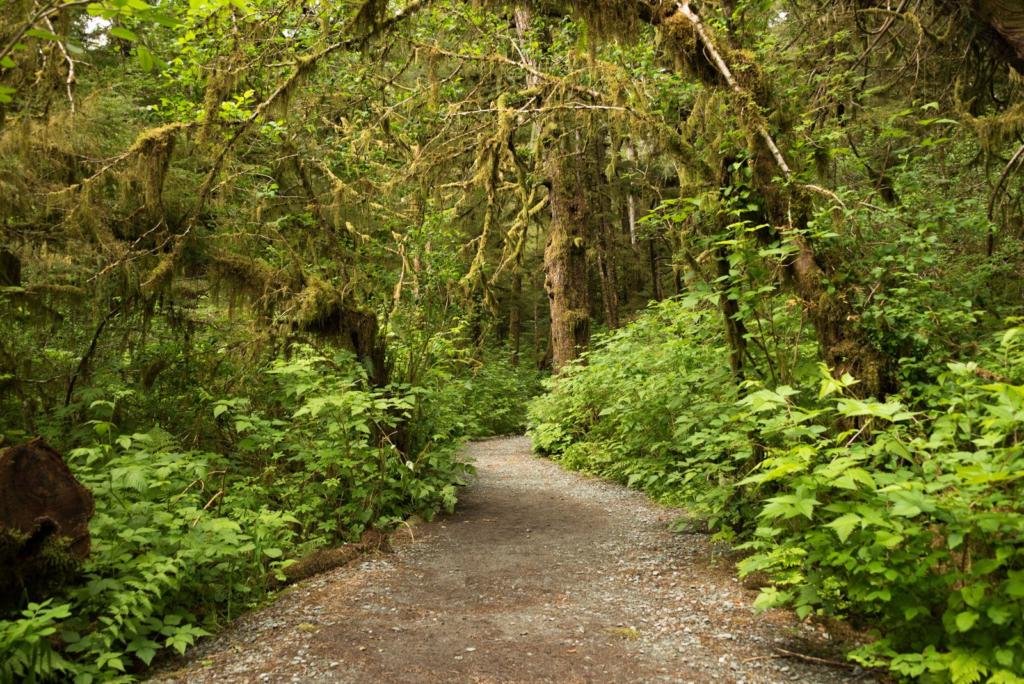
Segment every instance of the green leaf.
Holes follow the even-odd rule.
[[[1000,606],[991,606],[987,609],[986,614],[993,623],[997,625],[1002,625],[1007,623],[1011,619],[1012,615],[1007,608]]]
[[[133,32],[122,27],[114,26],[107,31],[113,36],[128,41],[137,41],[138,39],[137,35]]]
[[[136,56],[140,66],[144,72],[148,72],[152,71],[154,64],[153,56],[149,49],[143,46],[139,46],[136,51]]]
[[[182,22],[174,18],[155,12],[147,12],[144,16],[145,19],[168,28],[176,28],[183,25]]]
[[[834,529],[841,542],[845,542],[855,528],[861,524],[862,520],[859,516],[853,513],[848,513],[825,525]]]
[[[134,654],[148,666],[150,665],[156,654],[156,650],[150,647],[139,648]]]
[[[961,632],[966,632],[972,628],[979,618],[979,614],[973,611],[963,611],[958,614],[955,621],[957,629]]]
[[[46,31],[38,29],[30,29],[23,34],[28,37],[32,37],[60,42],[62,39],[56,34]]]

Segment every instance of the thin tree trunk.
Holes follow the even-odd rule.
[[[627,204],[629,233],[631,245],[637,246],[636,223],[636,217],[635,198],[631,188],[628,194]],[[635,157],[635,149],[631,139],[627,144],[627,159],[633,161]]]
[[[652,297],[659,302],[664,299],[664,293],[660,275],[658,259],[656,253],[656,236],[652,235],[648,241],[650,274],[652,285]]]
[[[521,331],[521,306],[522,284],[522,273],[518,269],[512,276],[512,290],[510,307],[509,326],[509,338],[510,356],[509,360],[512,365],[518,365],[519,361],[519,355]]]
[[[605,147],[599,135],[594,145],[595,154],[594,175],[594,188],[597,195],[597,205],[599,212],[594,225],[598,237],[596,254],[601,286],[601,291],[606,325],[610,331],[619,327],[618,310],[618,289],[615,256],[615,232],[609,220],[611,205],[609,196],[601,191],[602,181],[601,169],[603,165],[605,154]]]
[[[548,150],[546,163],[550,185],[551,225],[545,250],[545,283],[551,311],[551,332],[552,370],[557,373],[568,363],[576,359],[589,344],[590,332],[590,301],[585,253],[587,237],[588,212],[580,176],[581,158],[564,137],[562,146]]]
[[[719,293],[720,297],[719,306],[722,313],[727,342],[730,348],[729,363],[734,377],[741,382],[744,378],[743,365],[746,352],[746,336],[747,332],[744,322],[737,317],[739,310],[737,302],[728,297],[730,266],[728,259],[728,254],[724,246],[719,246],[716,250],[716,266],[718,279],[721,284]]]

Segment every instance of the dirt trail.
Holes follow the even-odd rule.
[[[870,675],[852,669],[778,657],[777,648],[834,658],[827,635],[780,611],[754,616],[751,603],[757,594],[734,581],[733,560],[704,536],[669,533],[667,526],[679,513],[650,503],[638,492],[562,470],[551,462],[534,458],[526,437],[476,442],[467,450],[477,461],[479,480],[462,493],[457,513],[416,529],[415,542],[401,546],[396,554],[366,560],[299,585],[266,609],[243,618],[221,636],[196,648],[182,669],[157,675],[164,682],[354,682],[358,683],[707,682],[872,682]]]

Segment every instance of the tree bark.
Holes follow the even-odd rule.
[[[598,214],[595,218],[594,227],[597,234],[596,255],[601,287],[602,300],[604,308],[605,322],[610,331],[619,328],[618,308],[619,304],[615,254],[615,232],[609,219],[611,212],[611,201],[607,193],[601,191],[602,181],[601,169],[604,163],[605,147],[599,135],[595,144],[594,187],[597,197]]]
[[[510,306],[509,325],[509,341],[510,355],[509,360],[512,365],[518,365],[521,333],[521,309],[522,275],[521,271],[517,270],[512,274],[512,290]]]
[[[544,256],[545,287],[548,294],[551,314],[551,333],[552,369],[557,374],[566,364],[575,360],[588,345],[590,336],[590,301],[585,253],[587,236],[588,213],[580,175],[581,161],[564,136],[562,144],[547,151],[547,167],[551,213],[551,223]]]
[[[1020,73],[1024,75],[1024,3],[1019,0],[960,0],[961,4],[967,8],[970,13],[993,30],[1015,56],[1007,55],[1006,62]]]

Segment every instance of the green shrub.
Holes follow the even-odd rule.
[[[792,605],[800,618],[810,614],[849,615],[874,629],[879,639],[853,652],[852,657],[867,665],[887,665],[895,673],[934,682],[1014,682],[1024,681],[1024,521],[1020,501],[1024,462],[1017,437],[1024,426],[1024,387],[983,381],[970,364],[952,364],[939,380],[944,406],[910,413],[897,398],[884,403],[839,397],[832,406],[811,416],[783,393],[766,396],[760,426],[772,444],[756,471],[737,486],[749,498],[762,500],[757,529],[743,547],[756,552],[741,564],[742,572],[766,571],[776,585],[760,596],[758,606]],[[845,432],[834,438],[808,431],[803,424],[833,416],[856,419],[874,432],[868,439]]]
[[[971,363],[948,363],[922,394],[890,397],[886,402],[854,399],[848,390],[853,378],[834,379],[826,367],[820,369],[815,393],[809,381],[773,387],[730,379],[712,316],[673,301],[658,306],[590,352],[587,366],[577,366],[550,384],[551,392],[532,403],[530,431],[536,446],[564,464],[612,478],[707,517],[720,537],[737,538],[750,554],[741,564],[741,573],[766,572],[772,583],[758,600],[757,607],[790,606],[801,616],[843,616],[875,636],[850,656],[865,665],[884,666],[898,676],[929,682],[1024,682],[1024,519],[1020,501],[1024,471],[1024,393],[1020,327],[1006,331],[991,352],[1001,362],[995,372]]]
[[[92,445],[69,450],[66,457],[77,478],[95,494],[96,513],[90,525],[94,548],[82,568],[82,581],[63,595],[0,620],[0,681],[115,681],[139,672],[163,650],[183,652],[198,639],[263,600],[286,565],[316,547],[354,539],[367,527],[390,525],[413,512],[427,518],[456,504],[456,490],[474,471],[456,452],[464,432],[452,430],[423,434],[451,409],[426,387],[393,386],[370,390],[354,360],[341,357],[331,366],[300,348],[289,361],[274,361],[255,385],[268,392],[258,402],[246,397],[213,401],[200,408],[235,447],[222,453],[183,449],[180,441],[159,426],[143,433],[121,434],[110,418],[118,412],[115,401],[93,400]],[[404,438],[410,449],[396,448]]]

